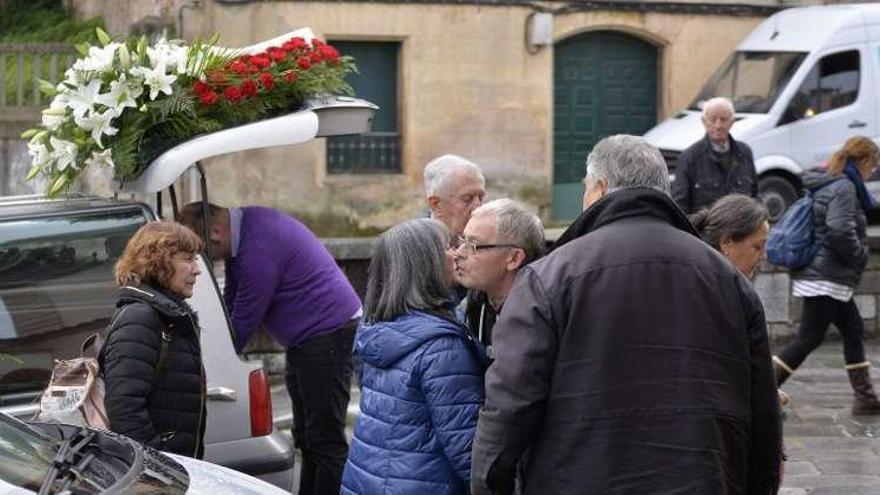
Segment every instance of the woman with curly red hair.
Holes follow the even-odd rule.
[[[115,268],[116,281],[120,286],[116,311],[106,332],[104,345],[98,357],[105,386],[105,404],[111,429],[157,449],[184,455],[201,458],[204,450],[202,442],[205,428],[205,402],[206,390],[199,338],[200,331],[196,315],[184,300],[192,296],[194,284],[201,271],[197,259],[203,245],[199,237],[187,227],[172,222],[158,221],[142,226],[129,241]]]

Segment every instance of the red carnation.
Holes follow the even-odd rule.
[[[324,59],[332,63],[338,63],[339,57],[339,53],[337,49],[329,45],[321,45],[317,50],[321,55]]]
[[[201,104],[206,105],[210,105],[215,103],[219,95],[214,91],[209,89],[204,92],[199,94],[199,100]]]
[[[223,94],[226,99],[231,102],[236,102],[242,99],[242,95],[238,87],[233,86],[229,86],[224,90]]]
[[[240,87],[241,95],[244,97],[250,97],[256,94],[257,90],[257,84],[252,80],[248,79],[243,82]]]
[[[263,69],[268,68],[271,64],[271,60],[265,54],[261,54],[257,56],[252,56],[250,59],[250,63],[254,66],[258,68]]]
[[[240,60],[235,60],[229,64],[229,69],[238,74],[243,74],[247,71],[247,67],[245,63]]]
[[[314,38],[313,37],[312,42],[313,47],[317,49],[319,47],[325,45],[325,43],[319,39],[318,38]]]
[[[298,50],[306,47],[308,45],[303,38],[299,37],[295,37],[290,40],[286,42],[281,47],[286,50]]]
[[[301,70],[309,70],[311,66],[311,63],[309,57],[302,56],[297,59],[297,64]]]
[[[297,73],[293,71],[289,71],[284,74],[284,80],[288,83],[293,84],[297,81],[298,77]]]
[[[317,51],[313,51],[309,53],[309,58],[312,63],[319,63],[322,59],[322,54]]]
[[[201,95],[211,90],[210,86],[199,80],[193,81],[193,90],[196,94]]]
[[[286,58],[287,54],[285,50],[281,49],[270,49],[268,53],[270,58],[275,61],[278,62],[282,61]]]
[[[271,73],[264,72],[259,74],[259,78],[262,85],[266,90],[272,90],[275,84],[275,80]]]

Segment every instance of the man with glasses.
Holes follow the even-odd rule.
[[[498,199],[490,202],[474,210],[459,239],[455,255],[455,274],[460,284],[469,289],[465,311],[466,321],[474,336],[491,349],[491,330],[517,274],[522,267],[541,256],[544,250],[544,239],[543,226],[537,216],[527,211],[518,203],[509,199]]]
[[[747,144],[735,140],[730,134],[730,130],[735,120],[735,110],[731,101],[723,96],[706,100],[702,109],[702,122],[706,131],[705,137],[682,152],[676,162],[671,193],[677,204],[689,214],[710,206],[718,199],[732,193],[738,193],[757,198],[758,192],[758,184],[752,151]]]
[[[460,156],[447,154],[433,160],[425,166],[424,175],[424,183],[427,205],[429,209],[431,218],[440,221],[446,225],[449,230],[452,239],[456,239],[462,232],[473,210],[481,205],[485,194],[485,179],[479,166],[472,162]]]

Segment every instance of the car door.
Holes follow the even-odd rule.
[[[784,112],[781,123],[789,128],[789,136],[793,158],[806,170],[826,161],[843,143],[847,138],[856,135],[874,136],[877,129],[871,78],[867,66],[870,60],[863,45],[828,49],[817,58]]]

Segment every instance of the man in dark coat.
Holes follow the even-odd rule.
[[[758,198],[758,184],[752,151],[747,144],[735,140],[729,133],[735,118],[734,108],[729,98],[717,97],[705,102],[702,112],[702,121],[706,131],[704,138],[684,150],[677,160],[675,170],[675,179],[672,185],[672,197],[686,213],[694,213],[703,208],[708,208],[718,199],[732,193],[739,193]]]
[[[472,493],[512,493],[519,461],[523,494],[607,493],[770,494],[777,492],[782,428],[761,300],[733,265],[701,241],[682,212],[669,197],[664,162],[656,148],[633,136],[618,135],[601,140],[588,157],[584,212],[558,241],[551,254],[521,269],[495,327],[495,361],[487,373],[486,403],[481,411],[473,449]]]

